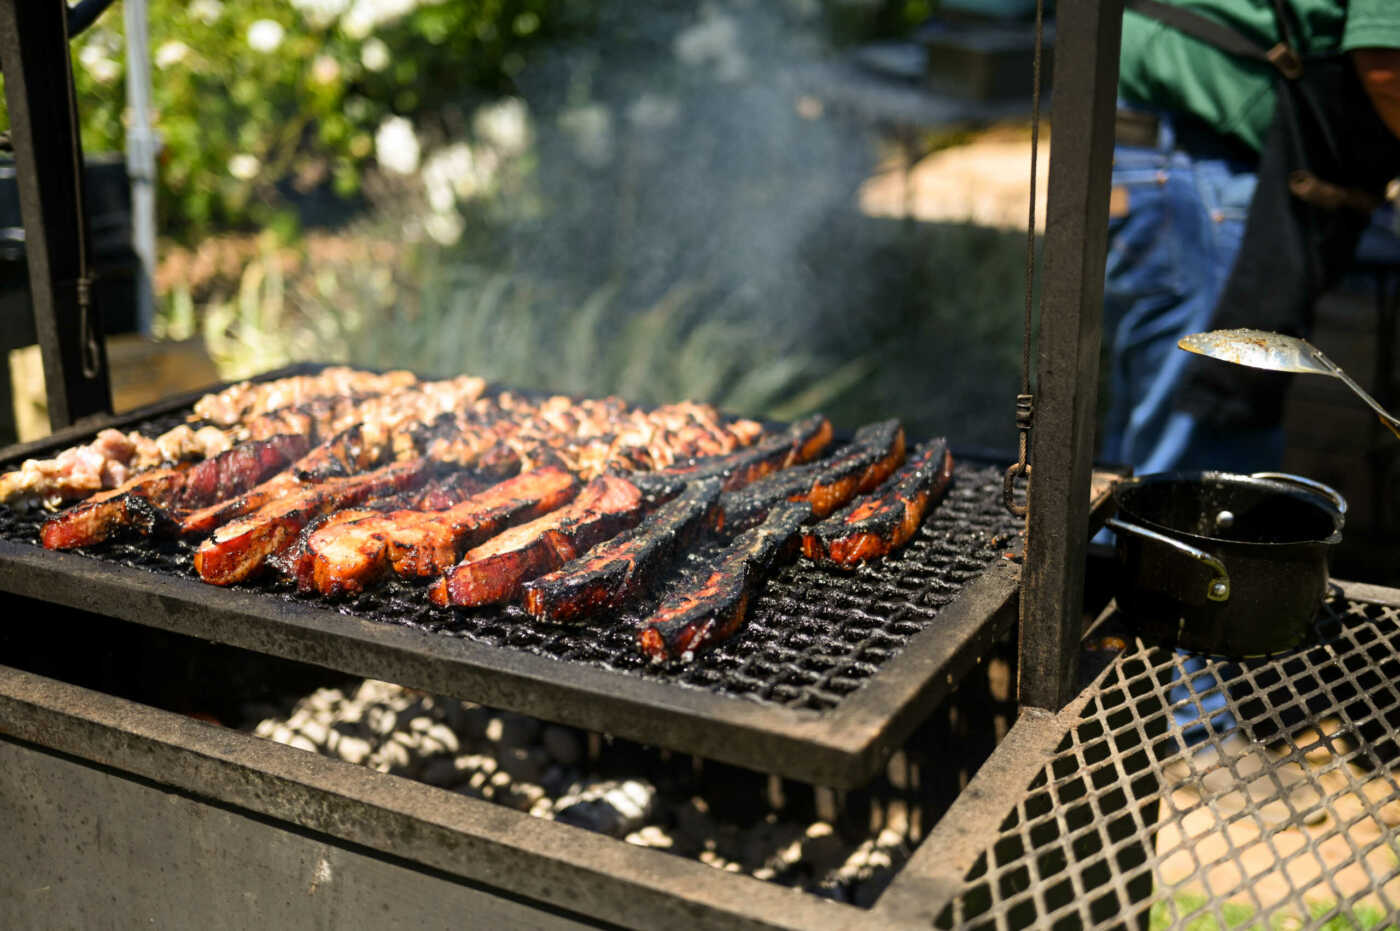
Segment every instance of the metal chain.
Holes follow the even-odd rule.
[[[93,324],[92,295],[93,280],[89,264],[85,200],[76,197],[75,226],[77,234],[78,260],[78,274],[76,282],[76,294],[79,310],[79,332],[81,369],[85,378],[92,380],[102,374],[102,351],[97,330]],[[80,151],[80,132],[75,95],[70,86],[68,114],[73,142],[72,148],[73,176],[81,191],[83,188],[83,167]]]
[[[1032,429],[1034,406],[1031,390],[1031,348],[1033,329],[1033,288],[1035,271],[1037,170],[1040,115],[1044,21],[1044,0],[1037,0],[1036,5],[1033,71],[1030,174],[1026,259],[1021,388],[1016,400],[1016,425],[1018,433],[1018,460],[1006,470],[1003,485],[1003,504],[1016,517],[1026,517],[1029,508],[1015,500],[1015,482],[1018,477],[1025,476],[1028,496],[1032,470],[1028,462],[1029,435]]]

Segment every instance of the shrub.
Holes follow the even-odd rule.
[[[366,170],[375,164],[376,135],[398,134],[397,159],[388,170],[416,167],[417,151],[405,151],[403,130],[407,125],[449,135],[464,100],[509,89],[533,42],[582,18],[587,0],[246,0],[240,4],[218,0],[151,0],[150,25],[156,127],[164,142],[160,177],[163,232],[188,240],[217,227],[247,228],[295,224],[297,207],[314,193],[354,200],[361,190]],[[125,105],[122,18],[114,9],[73,43],[73,57],[85,146],[88,151],[123,150]]]

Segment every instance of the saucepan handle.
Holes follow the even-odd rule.
[[[1331,487],[1318,481],[1294,474],[1275,472],[1257,472],[1251,474],[1251,478],[1270,480],[1296,485],[1305,489],[1313,491],[1329,499],[1340,516],[1345,517],[1347,513],[1348,507],[1346,500],[1340,493]]]
[[[1229,575],[1223,562],[1213,555],[1170,536],[1114,517],[1107,520],[1105,525],[1117,532],[1137,535],[1168,546],[1206,566],[1212,572],[1213,576],[1206,589],[1206,599],[1215,602],[1227,601],[1231,593],[1231,585]]]

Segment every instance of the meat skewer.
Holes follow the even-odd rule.
[[[804,500],[811,504],[813,518],[823,518],[858,494],[868,492],[880,484],[903,462],[905,455],[904,430],[897,419],[865,425],[856,431],[851,443],[826,459],[778,471],[743,488],[724,493],[721,500],[722,529],[731,535],[759,524],[772,508],[784,501]]]
[[[299,586],[329,595],[364,590],[392,569],[401,576],[420,577],[442,574],[460,560],[462,553],[515,523],[533,519],[562,507],[578,493],[579,483],[569,472],[557,466],[546,466],[498,483],[443,511],[402,510],[341,524],[313,534],[305,545],[309,558],[296,577]]]
[[[683,586],[666,597],[654,613],[641,623],[637,636],[638,647],[655,662],[673,658],[690,659],[699,650],[711,647],[733,635],[744,623],[750,603],[772,566],[794,548],[802,525],[812,514],[807,502],[785,503],[773,510],[761,524],[739,535],[723,552],[716,567],[701,581]]]
[[[946,440],[939,438],[919,445],[906,464],[868,497],[861,499],[804,532],[802,546],[805,557],[827,564],[845,568],[885,555],[907,542],[918,528],[929,506],[937,502],[947,488],[952,476],[953,462]]]
[[[427,480],[440,466],[425,459],[417,459],[387,466],[360,476],[337,479],[303,487],[266,504],[253,513],[220,527],[194,554],[194,566],[201,579],[212,584],[229,585],[245,580],[261,570],[269,557],[291,545],[308,522],[320,515],[376,497],[413,488]]]
[[[382,375],[341,366],[332,366],[313,374],[291,376],[266,382],[242,382],[200,398],[193,406],[192,420],[204,420],[223,427],[233,426],[261,414],[287,407],[293,407],[315,398],[351,395],[367,396],[386,393],[416,384],[419,379],[409,371],[392,371]]]
[[[183,464],[140,474],[112,491],[100,493],[47,521],[41,531],[41,543],[49,549],[65,549],[93,545],[123,533],[154,533],[158,528],[173,527],[171,513],[225,499],[259,483],[307,451],[306,438],[298,436],[281,436],[260,442],[244,444],[197,464]]]
[[[616,475],[603,475],[590,482],[569,505],[522,525],[509,529],[467,552],[461,561],[431,588],[429,594],[434,603],[441,605],[475,606],[511,600],[518,595],[523,584],[568,562],[598,543],[636,524],[642,513],[642,494],[632,483]]]
[[[693,483],[682,494],[658,508],[638,526],[603,543],[556,570],[524,584],[523,606],[531,615],[556,623],[574,622],[621,607],[658,582],[658,576],[697,538],[717,525],[721,480],[713,478]]]

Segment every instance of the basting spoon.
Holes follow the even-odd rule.
[[[1284,372],[1320,374],[1338,378],[1376,412],[1382,422],[1391,432],[1400,438],[1400,420],[1390,414],[1368,393],[1320,350],[1304,339],[1272,332],[1252,329],[1229,329],[1192,334],[1179,339],[1178,346],[1188,351],[1223,361],[1255,368]]]

